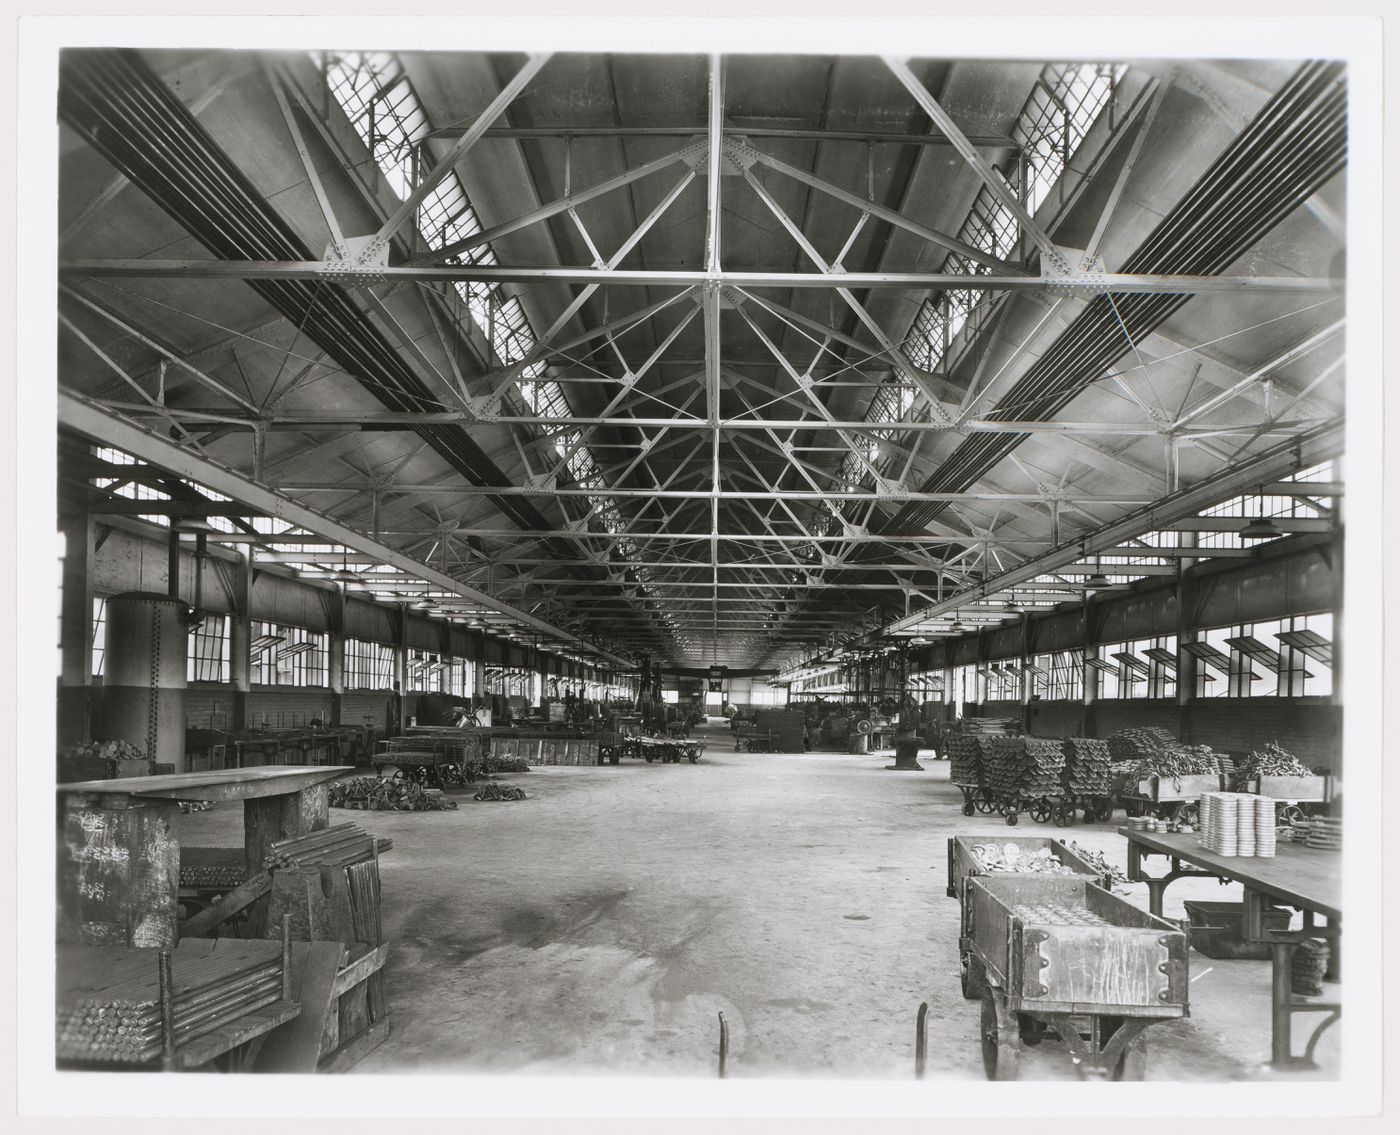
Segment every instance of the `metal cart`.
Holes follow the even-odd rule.
[[[1129,817],[1148,815],[1195,825],[1199,815],[1199,799],[1202,794],[1224,790],[1224,777],[1219,773],[1185,775],[1177,777],[1155,774],[1144,780],[1117,778],[1116,797]]]
[[[1008,874],[968,877],[963,888],[963,915],[970,950],[964,996],[981,1001],[981,1049],[988,1080],[1015,1080],[1021,1049],[1054,1034],[1064,1043],[1080,1079],[1139,1079],[1146,1069],[1145,1029],[1155,1022],[1188,1016],[1187,936],[1179,927],[1141,911],[1087,878]]]

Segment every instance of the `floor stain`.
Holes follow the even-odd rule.
[[[870,920],[870,916],[861,914],[848,914],[843,916],[845,920],[858,921],[863,921]]]

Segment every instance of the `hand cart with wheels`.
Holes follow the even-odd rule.
[[[1145,1029],[1156,1021],[1179,1019],[1189,1015],[1187,936],[1179,927],[1146,913],[1084,877],[1005,875],[971,876],[964,884],[963,909],[969,957],[964,996],[981,1001],[981,1043],[985,1074],[989,1080],[1015,1080],[1021,1048],[1054,1035],[1064,1043],[1080,1079],[1139,1079],[1146,1069]]]
[[[1333,793],[1333,777],[1324,775],[1298,776],[1266,775],[1249,778],[1243,785],[1244,791],[1272,799],[1278,803],[1277,816],[1279,824],[1291,824],[1306,817],[1311,813],[1325,811],[1325,806],[1331,802]]]
[[[1149,815],[1182,823],[1194,824],[1198,818],[1199,798],[1204,793],[1224,790],[1224,777],[1217,773],[1175,776],[1154,774],[1146,779],[1120,779],[1117,793],[1118,801],[1129,817]]]

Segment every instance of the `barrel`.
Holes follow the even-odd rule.
[[[848,751],[852,754],[865,754],[869,752],[869,734],[853,733],[848,734]]]
[[[106,641],[102,703],[102,740],[125,740],[140,749],[148,760],[173,767],[175,772],[186,772],[185,743],[185,695],[187,680],[188,629],[184,617],[187,607],[181,599],[157,593],[129,592],[110,597],[106,604]]]

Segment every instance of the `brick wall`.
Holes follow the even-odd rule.
[[[1083,735],[1084,723],[1084,705],[1075,701],[1038,701],[1030,704],[1030,732],[1036,736],[1065,737]]]
[[[1342,716],[1340,708],[1323,699],[1296,699],[1262,698],[1234,699],[1200,699],[1189,709],[1191,740],[1225,752],[1245,754],[1274,740],[1309,766],[1330,768],[1336,775],[1342,772],[1341,739]]]
[[[1105,699],[1094,702],[1095,735],[1103,739],[1123,728],[1157,726],[1165,729],[1175,736],[1182,737],[1181,708],[1174,699]]]

